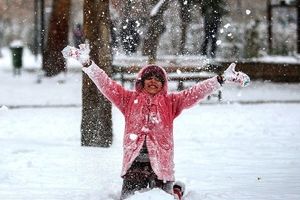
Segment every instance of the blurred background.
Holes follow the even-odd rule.
[[[136,72],[146,64],[155,63],[165,68],[169,75],[171,91],[180,90],[222,72],[232,62],[237,62],[237,71],[242,70],[250,76],[251,84],[245,88],[227,84],[178,119],[174,127],[174,139],[176,146],[176,176],[185,182],[189,191],[196,194],[194,199],[211,199],[300,200],[300,161],[299,157],[300,141],[300,0],[106,0],[0,0],[0,147],[0,199],[52,199],[74,199],[78,200],[97,199],[118,199],[122,184],[119,175],[121,163],[124,120],[121,113],[105,99],[87,76],[82,72],[80,63],[73,59],[64,59],[60,51],[68,45],[75,46],[87,42],[91,45],[90,57],[107,73],[125,87],[133,88]],[[82,148],[82,146],[107,147],[112,148]]]
[[[222,8],[215,7],[222,17],[217,36],[217,48],[214,57],[239,59],[246,58],[257,58],[269,55],[296,56],[299,51],[299,16],[299,0],[228,0],[224,1],[213,1]],[[68,44],[76,45],[85,35],[80,32],[83,27],[83,0],[69,0],[65,1],[55,0],[0,0],[0,48],[8,47],[13,40],[21,40],[25,47],[30,49],[34,55],[41,52],[41,48],[46,48],[48,31],[56,31],[55,27],[50,30],[49,23],[54,13],[60,13],[69,12],[68,23],[65,27],[68,31]],[[191,54],[196,55],[201,55],[201,46],[205,37],[204,16],[203,12],[205,1],[197,0],[179,0],[168,3],[163,10],[162,18],[156,27],[160,35],[157,50],[158,54],[171,55]],[[131,54],[142,51],[150,22],[151,14],[155,5],[160,4],[158,0],[137,1],[133,0],[124,1],[112,0],[109,5],[111,29],[111,41],[114,52]],[[60,22],[56,21],[58,27]],[[53,9],[62,11],[57,12]]]

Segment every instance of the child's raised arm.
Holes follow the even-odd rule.
[[[82,69],[89,77],[94,83],[101,92],[109,101],[113,103],[123,112],[128,100],[127,96],[131,93],[126,89],[107,75],[104,70],[103,70],[92,61],[90,59],[89,53],[90,49],[88,44],[81,44],[78,49],[74,47],[70,46],[65,47],[62,51],[63,55],[65,59],[72,58],[76,60],[81,63],[83,67]]]
[[[236,84],[242,87],[247,87],[250,83],[250,79],[248,75],[242,72],[236,72],[235,69],[236,64],[235,63],[231,63],[229,67],[226,69],[222,75],[219,75],[200,82],[193,86],[180,92],[172,94],[173,96],[173,101],[175,106],[174,108],[175,116],[177,116],[183,109],[188,108],[194,105],[204,98],[220,88],[223,84],[230,83]]]

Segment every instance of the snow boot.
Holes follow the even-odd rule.
[[[173,194],[176,200],[182,200],[183,195],[185,190],[185,185],[184,183],[180,181],[176,181],[173,186]]]

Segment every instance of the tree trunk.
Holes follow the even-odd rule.
[[[189,53],[185,50],[186,40],[186,35],[188,26],[191,20],[191,13],[192,1],[190,0],[179,0],[180,6],[180,14],[181,22],[180,26],[181,30],[181,36],[179,48],[179,54],[183,55],[184,54]]]
[[[86,146],[90,146],[109,147],[112,143],[112,123],[111,104],[99,91],[87,75],[83,73],[82,92],[82,110],[81,133],[81,145]],[[109,75],[111,75],[112,56],[110,44],[110,26],[109,5],[109,1],[105,0],[84,0],[84,29],[85,37],[89,42],[91,49],[90,55],[92,60],[105,71]]]
[[[181,36],[179,48],[179,54],[183,55],[187,53],[188,53],[185,48],[186,42],[186,35],[187,31],[188,23],[184,22],[186,21],[181,21],[181,26],[180,24],[181,32]]]
[[[58,0],[54,0],[52,4],[52,11],[49,23],[49,28],[46,47],[43,53],[43,67],[42,67],[46,74],[46,76],[53,76],[66,71],[66,65],[65,60],[62,55],[61,51],[68,43],[69,21],[71,4],[71,0],[66,0],[62,1]]]
[[[159,8],[156,14],[155,14],[150,17],[148,29],[145,38],[142,51],[143,55],[148,56],[148,62],[153,64],[156,60],[156,56],[157,48],[159,43],[159,39],[162,34],[165,30],[165,24],[164,26],[163,16],[164,12],[168,7],[169,0],[165,0]]]

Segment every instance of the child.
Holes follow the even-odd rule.
[[[149,65],[141,69],[137,77],[135,85],[135,90],[131,91],[126,89],[109,77],[105,72],[89,59],[89,45],[80,45],[80,49],[68,46],[62,52],[65,58],[72,57],[78,60],[84,66],[83,70],[93,81],[106,98],[110,101],[121,111],[125,118],[125,129],[123,141],[123,163],[121,175],[123,179],[123,184],[121,194],[121,199],[125,199],[136,191],[148,188],[160,188],[180,199],[183,193],[184,185],[180,184],[175,184],[173,155],[174,151],[173,134],[173,120],[181,113],[183,109],[189,108],[221,87],[222,83],[231,82],[246,86],[250,81],[249,77],[243,73],[234,71],[235,64],[231,64],[222,76],[216,76],[196,84],[190,88],[179,92],[169,93],[168,88],[167,75],[164,69],[156,65]]]

